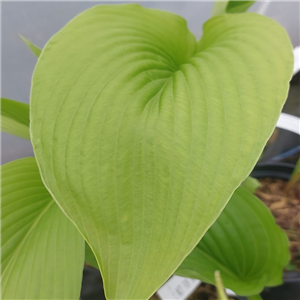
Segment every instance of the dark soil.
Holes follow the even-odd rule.
[[[289,239],[290,244],[291,262],[287,269],[287,271],[293,270],[300,271],[300,182],[298,182],[288,189],[286,181],[279,179],[269,178],[260,179],[261,187],[256,191],[256,195],[267,205],[274,216],[276,222],[286,233]]]
[[[216,288],[215,286],[205,283],[201,283],[199,287],[196,289],[194,293],[187,298],[187,300],[218,300]],[[228,296],[228,299],[231,300],[235,300],[236,298]]]

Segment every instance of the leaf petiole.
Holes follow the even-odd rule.
[[[218,270],[216,271],[215,272],[215,283],[217,288],[218,300],[228,300],[228,298],[225,292],[222,280],[221,275],[219,270]]]

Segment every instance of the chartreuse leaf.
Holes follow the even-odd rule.
[[[30,139],[29,128],[29,105],[24,103],[19,102],[4,98],[1,98],[1,131],[26,139]]]
[[[240,13],[245,12],[257,1],[238,1],[232,0],[234,1],[215,1],[214,4],[212,14],[212,16],[217,16],[228,13]]]
[[[187,28],[185,20],[173,14],[131,5],[101,5],[88,10],[74,19],[50,40],[41,54],[34,73],[31,102],[32,142],[44,182],[67,215],[74,221],[95,254],[103,277],[107,299],[147,299],[175,270],[217,218],[234,191],[249,174],[274,128],[286,97],[293,66],[292,48],[286,33],[276,22],[260,15],[246,14],[223,15],[212,19],[205,24],[202,40],[198,44]]]
[[[274,219],[269,210],[261,201],[243,187],[239,187],[234,193],[229,202],[217,220],[207,232],[195,249],[190,253],[175,273],[178,275],[199,279],[209,283],[214,283],[214,274],[215,270],[220,270],[224,286],[232,290],[239,295],[249,296],[258,294],[266,286],[274,286],[282,283],[282,271],[289,260],[289,244],[286,234],[275,224]]]
[[[2,249],[1,258],[1,299],[79,299],[84,257],[84,241],[75,227],[57,206],[43,184],[34,158],[24,158],[1,166],[1,245]]]
[[[32,43],[27,39],[21,35],[20,36],[21,38],[26,44],[29,48],[35,55],[37,57],[39,57],[41,53],[42,50],[38,47]]]

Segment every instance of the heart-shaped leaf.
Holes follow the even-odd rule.
[[[32,141],[43,179],[62,209],[75,223],[95,253],[103,278],[107,299],[147,299],[175,270],[217,218],[233,192],[251,171],[275,125],[286,96],[293,65],[292,49],[285,31],[273,20],[254,14],[223,15],[212,19],[205,24],[203,36],[199,44],[187,29],[185,20],[175,15],[134,5],[105,5],[92,8],[75,18],[50,40],[41,54],[34,73],[31,103]]]
[[[19,102],[4,98],[1,98],[1,131],[26,139],[30,139],[29,130],[29,105],[24,103]]]
[[[1,166],[1,288],[1,299],[79,299],[84,258],[84,242],[80,234],[74,226],[61,211],[53,200],[43,184],[34,158],[25,158]]]
[[[175,273],[179,275],[198,279],[210,283],[214,283],[214,274],[215,270],[220,270],[225,287],[229,288],[239,295],[243,295],[248,296],[260,293],[265,286],[274,286],[282,283],[282,270],[287,265],[289,258],[289,243],[286,234],[275,224],[274,219],[269,210],[261,201],[243,187],[239,187],[235,192],[220,216],[207,232],[200,242],[191,253],[187,257]]]

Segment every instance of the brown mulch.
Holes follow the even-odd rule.
[[[287,182],[281,179],[266,178],[260,179],[261,187],[256,191],[256,195],[267,205],[274,216],[276,222],[286,233],[290,242],[291,264],[295,270],[300,271],[300,182],[298,182],[291,187],[287,189]]]

